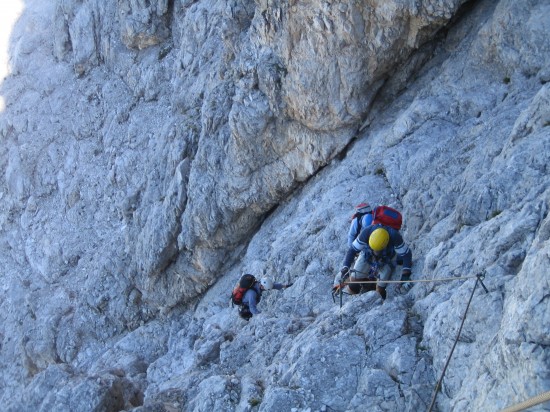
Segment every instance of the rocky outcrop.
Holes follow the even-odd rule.
[[[477,274],[483,273],[488,293],[478,286],[436,403],[437,410],[498,410],[548,389],[548,336],[548,219],[549,87],[548,6],[543,2],[484,1],[463,5],[461,1],[332,3],[314,2],[121,1],[117,3],[59,1],[54,5],[30,0],[11,37],[11,73],[0,89],[5,105],[0,127],[3,142],[0,226],[2,280],[0,400],[7,410],[365,410],[426,410],[454,340]],[[398,206],[405,215],[404,236],[414,252],[414,279],[466,278],[448,282],[421,283],[402,297],[391,285],[386,302],[373,293],[345,298],[342,309],[329,298],[332,278],[344,255],[347,219],[353,205],[364,200]],[[294,286],[264,295],[261,314],[245,324],[228,305],[228,293],[241,271],[269,275]]]

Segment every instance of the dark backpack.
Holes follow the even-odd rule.
[[[232,292],[231,298],[233,305],[242,305],[242,300],[245,293],[256,283],[256,279],[253,275],[249,274],[243,274],[237,283]]]
[[[381,224],[395,229],[400,230],[402,226],[402,216],[400,212],[388,206],[377,206],[373,211],[373,224]]]

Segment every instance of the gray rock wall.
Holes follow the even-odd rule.
[[[436,410],[497,410],[548,390],[548,247],[549,59],[548,33],[550,10],[545,1],[464,3],[459,1],[405,2],[311,2],[121,1],[117,2],[28,0],[10,38],[10,73],[0,88],[6,107],[0,115],[0,167],[1,356],[0,401],[6,410],[366,410],[426,410],[454,339],[475,279],[419,284],[403,297],[391,285],[384,303],[375,293],[345,298],[342,309],[331,300],[329,289],[344,256],[347,225],[353,205],[365,200],[397,206],[405,213],[404,236],[413,250],[415,279],[467,277],[483,271],[489,294],[478,287],[436,404]],[[228,305],[228,292],[242,271],[271,275],[277,281],[295,283],[285,291],[267,293],[261,304],[262,314],[245,324]]]

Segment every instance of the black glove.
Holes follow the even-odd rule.
[[[349,276],[349,268],[345,266],[341,268],[340,273],[340,278],[343,283]]]

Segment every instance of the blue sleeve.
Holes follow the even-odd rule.
[[[358,219],[354,218],[351,223],[350,228],[348,232],[348,247],[351,247],[353,242],[359,236],[358,230],[359,228]],[[373,221],[373,213],[367,213],[361,217],[361,228],[363,229],[371,225]]]
[[[357,218],[354,218],[351,223],[350,228],[348,232],[348,247],[350,247],[357,236],[358,233],[357,232],[358,227]]]
[[[247,305],[248,305],[250,312],[254,315],[261,313],[261,312],[257,307],[257,294],[255,290],[251,289],[249,289],[245,294],[243,298],[243,303]]]
[[[398,231],[393,231],[391,235],[391,239],[394,245],[395,252],[403,259],[402,271],[406,270],[411,271],[412,263],[412,253],[410,249],[404,241],[401,235]]]
[[[362,228],[361,232],[352,244],[352,245],[348,250],[344,259],[343,266],[350,268],[357,254],[368,247],[368,240],[373,229],[373,226],[369,226]]]
[[[279,283],[274,283],[273,285],[273,289],[280,290],[284,288],[284,285]]]
[[[349,248],[346,254],[343,262],[343,266],[350,268],[358,252],[353,246]]]

